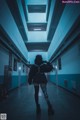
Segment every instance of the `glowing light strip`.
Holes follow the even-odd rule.
[[[34,28],[34,31],[41,31],[41,28]]]

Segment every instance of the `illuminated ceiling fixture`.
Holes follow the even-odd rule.
[[[34,31],[41,31],[41,28],[34,28]]]

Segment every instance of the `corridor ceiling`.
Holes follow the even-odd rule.
[[[80,38],[79,36],[80,34],[80,3],[78,4],[68,4],[62,3],[62,0],[0,0],[0,23],[2,31],[4,30],[9,36],[10,37],[10,41],[12,40],[15,45],[23,55],[25,57],[27,56],[27,52],[47,52],[49,56],[49,59],[52,59],[54,55],[58,54],[59,53],[63,51],[64,46],[67,46],[67,44],[70,44],[70,41],[75,40]]]
[[[18,28],[20,32],[24,42],[29,52],[30,51],[48,51],[49,47],[53,37],[58,24],[63,11],[65,7],[65,4],[62,4],[60,0],[54,0],[53,4],[52,2],[51,4],[52,0],[6,0],[9,8],[14,18]],[[51,11],[51,16],[50,13],[50,9]],[[52,7],[51,9],[51,5],[52,3]],[[24,18],[23,16],[24,14]],[[26,24],[24,23],[26,22]],[[24,25],[25,24],[25,27]]]

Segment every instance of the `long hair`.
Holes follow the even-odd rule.
[[[39,65],[43,62],[42,57],[41,55],[36,55],[35,62],[35,64]]]

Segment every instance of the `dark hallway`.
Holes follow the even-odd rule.
[[[80,120],[80,0],[0,0],[0,120],[57,120]],[[48,79],[44,87],[43,85],[44,90],[42,94],[42,88],[40,88],[39,97],[39,103],[38,101],[38,97],[39,84],[37,84],[38,87],[36,87],[34,80],[37,73]],[[40,65],[43,63],[45,63],[52,66],[52,70],[48,72],[41,72]],[[30,83],[29,74],[32,67],[37,65],[37,72],[33,69],[32,74],[33,76],[31,86]],[[35,61],[37,54],[39,58],[41,55],[41,60],[42,60],[40,64]],[[42,78],[40,81],[40,76],[38,76],[36,81],[41,82]],[[38,112],[42,112],[40,116],[37,115]],[[52,112],[52,116],[49,116],[50,112]],[[47,87],[48,95],[46,89],[46,84],[48,88]],[[34,90],[34,88],[37,89],[38,90]],[[45,69],[45,67],[42,68]],[[49,94],[49,99],[48,97]]]
[[[51,83],[48,83],[48,89],[49,97],[52,103],[52,105],[55,111],[55,114],[52,116],[48,116],[46,102],[45,102],[43,94],[41,90],[40,91],[39,95],[39,99],[41,107],[41,116],[36,116],[36,111],[34,110],[36,110],[34,98],[34,90],[32,84],[31,86],[27,85],[22,86],[19,88],[15,90],[11,93],[10,94],[8,98],[2,102],[0,104],[0,112],[5,113],[6,111],[7,115],[7,119],[10,120],[18,120],[16,119],[23,120],[40,120],[38,119],[43,120],[80,120],[80,98],[79,98],[72,94],[66,91],[61,88],[57,88],[56,86]]]

